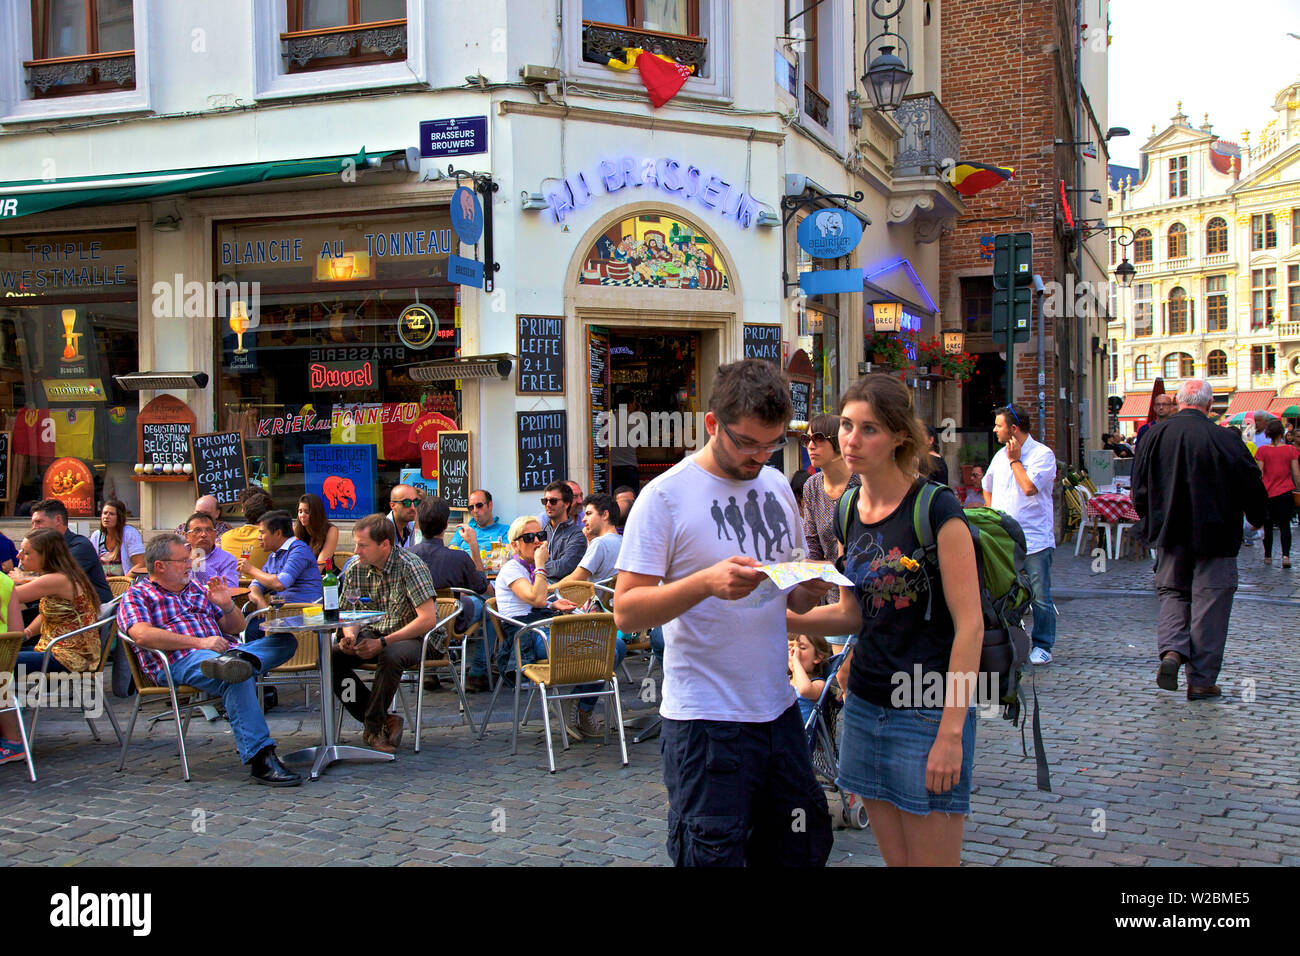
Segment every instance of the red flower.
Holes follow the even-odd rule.
[[[895,575],[886,575],[882,580],[882,585],[886,588],[892,588],[896,579]]]
[[[909,598],[901,596],[894,597],[894,605],[895,609],[903,609],[910,606],[912,602]]]

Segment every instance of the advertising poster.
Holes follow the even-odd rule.
[[[375,444],[357,444],[353,445],[307,445],[303,447],[306,491],[320,496],[325,504],[326,514],[329,519],[357,519],[376,512],[375,489],[377,478],[377,450]]]

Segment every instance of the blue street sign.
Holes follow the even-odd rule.
[[[464,243],[471,245],[477,243],[482,234],[484,222],[483,209],[474,190],[460,185],[453,194],[450,204],[451,226],[458,238]]]
[[[487,116],[477,116],[423,121],[419,124],[420,156],[427,158],[487,152]]]
[[[805,217],[799,224],[796,234],[797,244],[813,257],[821,259],[839,258],[848,255],[860,242],[863,231],[861,221],[851,212],[840,208],[820,209]]]
[[[812,296],[825,294],[863,292],[863,273],[861,269],[848,269],[846,270],[828,270],[804,272],[799,275],[799,286],[806,295]]]
[[[482,288],[483,284],[483,266],[481,262],[452,254],[447,257],[447,281],[454,283]],[[862,273],[858,272],[859,279]]]

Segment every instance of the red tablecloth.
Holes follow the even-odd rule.
[[[1133,506],[1131,497],[1125,494],[1113,493],[1104,493],[1095,495],[1088,499],[1086,506],[1088,515],[1097,515],[1104,521],[1108,523],[1125,522],[1137,522],[1139,517]]]

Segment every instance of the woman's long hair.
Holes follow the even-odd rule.
[[[332,524],[327,519],[323,500],[317,495],[310,492],[301,496],[298,503],[308,505],[308,521],[305,527],[295,518],[294,528],[295,536],[308,543],[313,553],[317,554],[324,545],[327,533]]]
[[[842,413],[846,405],[852,402],[864,402],[870,405],[883,428],[891,433],[904,433],[903,443],[896,449],[894,461],[906,475],[928,475],[932,469],[930,457],[927,452],[928,441],[923,425],[915,414],[911,392],[900,380],[886,373],[870,373],[851,385],[842,395],[839,408]]]
[[[37,529],[30,532],[25,538],[29,546],[40,558],[42,563],[42,573],[56,573],[65,575],[72,584],[75,595],[88,595],[94,604],[98,606],[98,597],[88,576],[72,557],[68,549],[63,535],[51,529]]]
[[[111,551],[114,543],[114,536],[116,536],[116,544],[120,546],[123,540],[129,512],[126,506],[122,501],[115,499],[109,499],[104,502],[104,506],[113,509],[117,517],[116,526],[113,530],[104,526],[102,516],[102,509],[99,529],[103,536],[105,550]]]

